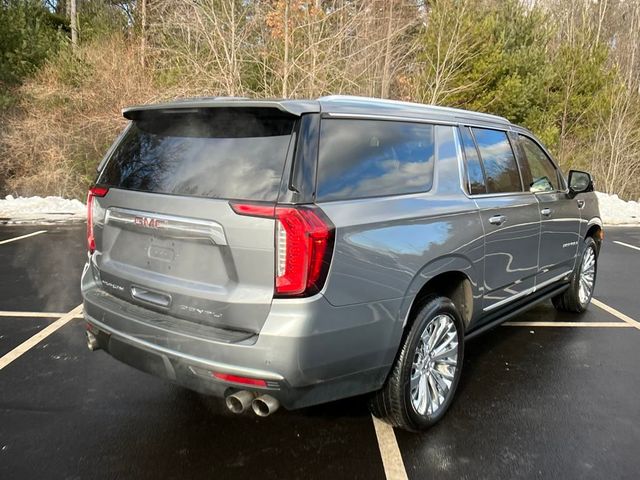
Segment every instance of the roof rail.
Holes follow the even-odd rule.
[[[506,123],[512,123],[506,118],[501,116],[485,113],[449,107],[411,102],[388,99],[348,95],[329,95],[318,98],[317,100],[323,102],[359,102],[365,104],[391,105],[403,106],[418,109],[423,109],[426,111],[436,111],[450,114],[461,117],[473,117],[484,118],[495,122]]]

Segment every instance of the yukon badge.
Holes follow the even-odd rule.
[[[136,216],[134,219],[134,224],[137,225],[148,228],[152,228],[157,229],[165,225],[168,222],[165,220],[161,220],[152,217],[148,217]]]

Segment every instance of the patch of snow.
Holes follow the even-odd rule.
[[[20,197],[16,198],[11,195],[7,195],[4,199],[0,199],[0,223],[42,223],[76,221],[82,221],[86,219],[86,206],[78,200],[74,199],[66,199],[54,196],[43,197]]]
[[[625,201],[621,199],[615,194],[609,194],[596,192],[597,196],[602,220],[605,225],[623,225],[640,224],[640,203],[635,201]]]
[[[44,223],[66,221],[84,221],[86,217],[86,206],[77,199],[66,199],[54,196],[43,197],[21,197],[15,198],[11,195],[7,195],[4,199],[0,199],[0,223]],[[635,201],[624,201],[614,194],[595,192],[598,198],[601,216],[604,224],[611,225],[628,225],[633,224],[640,225],[640,203]]]

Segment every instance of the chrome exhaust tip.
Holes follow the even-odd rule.
[[[235,414],[239,414],[245,412],[251,405],[256,395],[248,391],[240,391],[226,397],[225,402],[228,409]]]
[[[86,332],[87,342],[87,346],[90,351],[94,351],[100,349],[96,336],[91,332],[87,330]]]
[[[266,417],[272,414],[277,411],[280,405],[277,399],[269,395],[265,394],[255,398],[251,404],[253,410],[255,414],[261,417]]]

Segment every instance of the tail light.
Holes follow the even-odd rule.
[[[87,247],[90,254],[94,252],[96,247],[95,244],[94,230],[93,217],[93,209],[94,197],[104,197],[108,193],[109,189],[105,187],[92,186],[88,191],[87,200]]]
[[[276,219],[275,236],[276,260],[275,265],[275,296],[280,297],[313,295],[321,290],[326,279],[331,260],[334,238],[334,226],[318,207],[301,206],[297,207],[271,206],[231,203],[231,207],[238,214]]]

